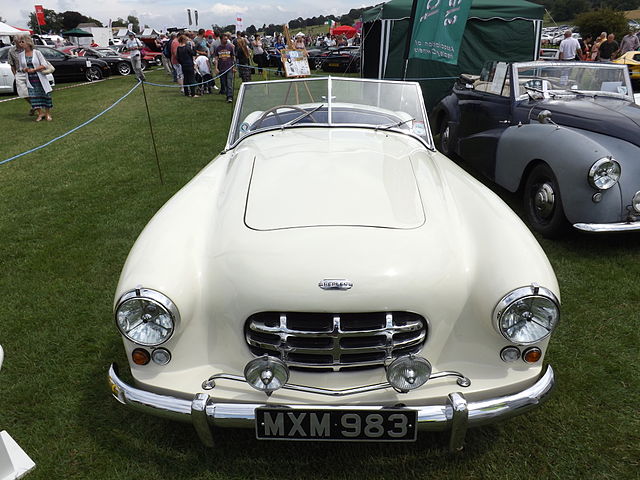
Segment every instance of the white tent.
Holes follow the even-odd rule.
[[[0,23],[0,36],[10,36],[22,33],[29,33],[17,29],[5,23],[1,22]]]
[[[160,35],[160,32],[159,32],[152,28],[147,28],[139,35],[142,37],[156,37]]]

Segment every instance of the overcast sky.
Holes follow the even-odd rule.
[[[99,20],[106,26],[110,19],[125,18],[129,15],[134,15],[139,18],[141,26],[146,24],[157,29],[163,29],[167,27],[188,25],[186,8],[197,9],[199,14],[199,27],[208,28],[214,23],[222,26],[235,23],[236,12],[243,15],[245,28],[252,24],[259,28],[264,24],[283,23],[291,19],[300,17],[305,18],[328,14],[340,15],[346,13],[352,8],[358,8],[382,2],[384,0],[372,0],[368,3],[358,0],[233,0],[228,3],[223,3],[216,0],[211,1],[177,0],[44,0],[40,1],[0,0],[0,14],[9,24],[23,28],[27,26],[29,13],[33,10],[33,5],[40,4],[45,8],[58,12],[69,11],[76,11]]]

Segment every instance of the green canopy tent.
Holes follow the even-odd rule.
[[[537,59],[540,47],[540,37],[544,7],[524,0],[473,0],[461,44],[457,65],[411,58],[407,66],[406,80],[417,79],[421,83],[427,109],[431,108],[450,91],[454,81],[460,73],[479,74],[487,60],[522,61]],[[412,0],[392,0],[363,12],[363,52],[362,75],[369,78],[403,79],[405,64],[404,59],[407,43],[410,39],[410,19]]]
[[[78,28],[75,28],[70,30],[61,32],[61,35],[64,37],[68,36],[71,37],[89,37],[93,36],[92,33],[86,31]]]

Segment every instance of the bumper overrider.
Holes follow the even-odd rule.
[[[449,449],[453,451],[462,449],[467,428],[491,424],[527,412],[547,399],[554,386],[554,372],[550,365],[532,386],[513,394],[469,403],[461,392],[455,390],[449,394],[446,402],[438,405],[406,406],[402,408],[417,411],[417,426],[419,431],[450,431]],[[196,393],[191,400],[149,392],[129,385],[119,378],[117,364],[112,364],[107,375],[113,397],[121,403],[139,411],[174,420],[192,423],[204,445],[213,446],[213,431],[216,427],[255,428],[256,408],[275,405],[263,403],[218,403],[206,393]],[[387,405],[351,406],[293,404],[276,406],[290,411],[314,409],[321,410],[352,409],[378,411],[391,407]],[[462,382],[457,383],[464,386]]]

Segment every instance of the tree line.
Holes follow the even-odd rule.
[[[44,9],[46,25],[43,26],[43,30],[57,32],[75,28],[81,23],[93,23],[100,27],[104,26],[100,21],[75,11],[67,11],[58,13],[50,9]],[[330,15],[326,16],[322,15],[306,18],[299,17],[288,22],[289,28],[299,30],[312,26],[323,25],[331,21],[345,25],[352,25],[361,18],[362,12],[372,7],[353,8],[347,13],[340,16]],[[132,23],[134,33],[141,33],[139,19],[131,14],[126,19],[120,17],[111,23],[113,27],[126,27]],[[263,24],[261,29],[252,24],[246,28],[246,33],[251,35],[259,32],[274,32],[283,33],[283,24]],[[222,32],[226,31],[235,32],[235,24],[221,26],[216,24],[212,26],[213,30]],[[31,12],[28,25],[31,30],[38,31],[38,26],[35,13]]]
[[[579,15],[594,10],[609,10],[624,11],[637,9],[640,5],[640,0],[529,0],[535,3],[543,5],[549,12],[555,21],[565,21],[574,19]]]

